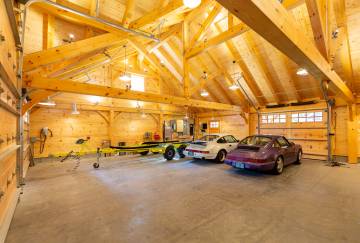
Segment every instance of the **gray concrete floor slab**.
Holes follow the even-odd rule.
[[[360,242],[360,166],[336,167],[327,167],[321,161],[304,160],[302,166],[292,165],[287,167],[282,175],[278,176],[251,171],[236,170],[226,165],[205,161],[194,161],[183,159],[167,162],[161,156],[152,155],[144,157],[134,156],[113,157],[105,159],[98,170],[92,168],[93,159],[83,159],[78,167],[75,161],[41,163],[30,169],[24,191],[15,213],[6,242],[60,242],[185,242]]]

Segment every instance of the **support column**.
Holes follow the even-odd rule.
[[[158,129],[161,141],[165,140],[164,139],[164,133],[163,135],[164,127],[164,117],[163,113],[160,113],[159,116],[159,120]]]
[[[48,14],[44,14],[43,17],[43,49],[45,50],[50,48],[54,46],[54,42],[53,44],[54,38],[54,16]]]
[[[357,143],[358,145],[357,136],[358,135],[357,128],[357,119],[356,108],[356,104],[350,104],[352,105],[348,105],[348,116],[347,129],[348,147],[347,145],[348,151],[347,150],[348,156],[348,163],[357,163]]]
[[[185,22],[184,20],[182,28],[183,48],[183,77],[184,95],[187,99],[188,98],[190,97],[190,93],[189,86],[190,82],[189,73],[189,68],[188,61],[185,56],[187,50],[189,46],[189,24],[186,20]]]
[[[113,137],[114,121],[114,113],[116,113],[112,110],[110,110],[109,113],[109,118],[108,131],[108,135],[110,142],[110,143],[112,146],[116,145],[115,142],[114,135]]]

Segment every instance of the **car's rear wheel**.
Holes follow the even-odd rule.
[[[278,157],[275,162],[274,168],[272,170],[273,174],[276,174],[277,175],[282,173],[283,171],[284,166],[284,162],[282,157]]]
[[[297,161],[296,159],[295,164],[301,164],[302,155],[302,151],[300,149],[297,155]]]
[[[215,161],[216,159],[216,162],[220,163],[224,163],[226,157],[226,153],[227,154],[225,150],[220,150],[217,155]]]

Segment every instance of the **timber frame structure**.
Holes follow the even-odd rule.
[[[40,30],[33,30],[23,36],[22,47],[24,51],[21,59],[19,75],[23,77],[22,82],[31,101],[23,104],[22,115],[48,97],[56,99],[66,93],[89,95],[140,102],[144,102],[143,110],[154,111],[164,104],[177,106],[175,113],[182,114],[189,111],[193,114],[214,111],[233,112],[247,119],[249,113],[265,107],[324,100],[320,83],[327,82],[327,95],[334,97],[348,107],[348,117],[349,127],[356,124],[356,93],[360,88],[356,81],[359,77],[359,71],[354,68],[350,38],[356,38],[348,33],[355,27],[353,23],[348,27],[345,0],[328,1],[324,0],[285,0],[281,1],[245,0],[203,0],[200,6],[194,9],[187,8],[181,0],[157,1],[152,11],[141,9],[136,0],[127,0],[125,5],[118,6],[123,13],[111,16],[112,11],[110,6],[100,6],[98,0],[90,0],[85,4],[74,1],[60,0],[55,1],[31,1],[21,10],[31,12],[23,22],[23,34],[33,15],[42,16],[42,45],[36,49],[27,47],[28,35],[33,35]],[[157,82],[160,92],[141,92],[129,90],[124,86],[117,84],[118,77],[127,72],[145,77]],[[63,34],[56,37],[56,21],[81,28],[85,31],[74,40],[66,40]],[[351,147],[348,152],[349,161],[356,162],[357,148]],[[306,69],[310,75],[305,77],[295,75],[299,68]],[[352,134],[358,129],[349,130],[349,139],[355,140],[357,135]],[[97,81],[100,72],[106,72],[102,82]],[[229,90],[234,84],[237,89]],[[124,46],[127,53],[124,57]],[[129,63],[128,68],[124,62]]]

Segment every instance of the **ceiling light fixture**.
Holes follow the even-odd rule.
[[[194,8],[198,7],[201,3],[201,0],[183,0],[183,4],[187,7],[190,8]]]
[[[239,89],[239,86],[237,84],[233,84],[229,86],[230,91],[231,90],[235,90]]]
[[[202,90],[200,93],[200,94],[202,97],[206,97],[210,95],[209,94],[206,90]]]
[[[131,74],[129,73],[127,73],[127,64],[128,62],[126,48],[128,47],[125,45],[123,46],[125,51],[124,64],[124,72],[119,78],[119,79],[127,82],[131,81]],[[125,85],[130,89],[131,84],[127,84],[129,85]]]
[[[79,115],[80,113],[77,108],[77,104],[75,103],[73,103],[72,106],[72,110],[71,114],[74,115]]]
[[[302,76],[307,76],[309,74],[308,71],[304,68],[299,68],[296,73],[297,75]]]
[[[47,99],[47,100],[37,103],[40,105],[47,106],[55,106],[56,105],[55,101],[51,100],[49,96]]]

